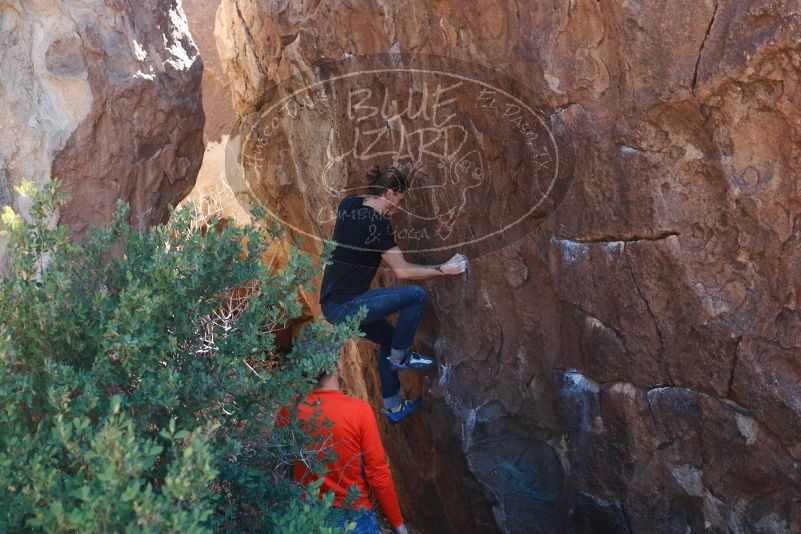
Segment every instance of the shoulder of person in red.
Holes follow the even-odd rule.
[[[314,415],[318,420],[317,430],[325,430],[327,418],[332,423],[328,416],[334,416],[337,420],[350,415],[355,416],[372,415],[372,409],[366,401],[347,395],[339,390],[315,390],[307,395],[299,403],[296,396],[294,404],[282,406],[276,416],[276,426],[285,426],[290,422],[291,411],[296,413],[299,419],[305,421]]]

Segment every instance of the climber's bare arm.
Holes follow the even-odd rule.
[[[454,275],[463,273],[466,268],[466,259],[462,254],[457,254],[445,263],[433,265],[426,265],[414,264],[406,261],[400,248],[396,246],[382,253],[382,259],[392,270],[395,275],[398,279],[417,280],[421,280],[443,275]]]

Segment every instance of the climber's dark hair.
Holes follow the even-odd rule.
[[[378,196],[382,195],[388,188],[397,193],[405,192],[409,187],[407,174],[403,170],[393,166],[383,169],[376,165],[368,171],[366,176],[368,185],[367,190],[368,194]]]

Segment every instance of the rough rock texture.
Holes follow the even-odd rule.
[[[223,72],[215,41],[214,32],[216,13],[220,0],[184,0],[183,5],[192,35],[203,61],[202,93],[205,117],[204,134],[205,151],[195,186],[183,202],[191,202],[206,215],[229,216],[240,222],[249,222],[249,215],[243,205],[247,206],[249,198],[240,168],[236,163],[238,152],[238,137],[236,133],[237,116],[232,110],[232,100],[227,78]]]
[[[522,236],[473,258],[469,277],[428,280],[429,304],[416,347],[436,353],[442,364],[438,376],[404,377],[407,389],[427,392],[425,411],[401,426],[384,429],[405,512],[425,532],[788,532],[801,530],[801,363],[797,360],[801,342],[801,197],[796,178],[801,171],[800,4],[780,1],[478,1],[474,2],[405,0],[400,2],[223,0],[218,16],[218,44],[245,129],[282,94],[269,86],[295,73],[307,84],[328,74],[320,61],[378,53],[434,54],[490,66],[520,81],[554,123],[562,125],[575,155],[572,186],[556,212]],[[278,135],[265,144],[244,143],[241,157],[253,193],[276,202],[283,217],[299,230],[331,231],[315,217],[326,198],[323,143],[331,130],[353,127],[299,99],[303,112],[275,124]],[[493,190],[460,216],[477,227],[507,199],[520,198],[521,177],[510,172],[494,175]],[[378,399],[369,344],[348,353],[348,373],[352,387]],[[336,174],[349,185],[358,183],[364,162],[345,160]],[[506,152],[484,151],[489,162],[519,158],[519,147],[508,145]],[[420,262],[445,261],[451,251],[416,254]],[[459,203],[459,187],[446,190],[443,202]],[[431,200],[422,194],[410,199],[427,209]]]
[[[227,78],[223,72],[215,41],[214,31],[216,12],[219,5],[219,0],[184,0],[182,3],[193,39],[203,60],[203,75],[202,86],[203,106],[205,114],[204,137],[207,144],[220,142],[223,137],[229,133],[237,118],[232,108],[231,98]]]
[[[180,0],[147,0],[132,2],[117,0],[0,0],[0,191],[0,203],[26,209],[11,191],[23,178],[40,184],[52,176],[63,181],[63,189],[73,200],[61,212],[61,221],[71,224],[78,236],[90,225],[106,222],[118,197],[132,203],[131,222],[144,226],[164,220],[168,204],[174,204],[191,189],[202,157],[203,113],[200,100],[201,63],[187,27]]]

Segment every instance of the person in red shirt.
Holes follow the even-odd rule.
[[[298,417],[312,427],[314,434],[322,439],[321,447],[332,448],[337,460],[327,465],[320,492],[334,491],[335,495],[333,514],[337,527],[343,528],[350,522],[356,522],[356,529],[348,532],[356,534],[380,534],[369,493],[372,489],[385,515],[398,534],[407,534],[374,412],[367,402],[344,394],[339,387],[338,373],[321,375],[315,388],[298,407]],[[304,463],[299,460],[294,463],[294,479],[305,484],[313,480],[314,475],[308,472]],[[343,504],[349,489],[354,484],[358,490],[358,496],[353,505],[353,509],[345,510]],[[285,423],[288,411],[284,408],[278,424]],[[327,419],[332,425],[324,424]]]

